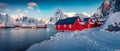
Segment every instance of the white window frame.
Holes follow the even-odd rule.
[[[66,25],[64,24],[65,29],[66,27]]]
[[[58,28],[60,28],[60,25],[58,25]]]
[[[73,25],[69,24],[69,28],[72,28],[72,26]]]

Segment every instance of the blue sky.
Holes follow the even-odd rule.
[[[76,13],[86,12],[90,14],[94,13],[98,7],[102,4],[103,0],[0,0],[0,7],[4,8],[8,14],[12,15],[23,14],[24,14],[30,17],[34,17],[46,19],[48,20],[55,12],[59,7],[62,11],[69,12],[78,12]]]

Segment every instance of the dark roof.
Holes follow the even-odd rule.
[[[56,22],[56,24],[74,24],[74,23],[78,17],[69,17],[71,18],[61,19]]]
[[[84,17],[83,22],[85,22],[90,18],[85,18]]]

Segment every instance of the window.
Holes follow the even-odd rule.
[[[64,26],[65,27],[66,27],[65,23]]]
[[[60,25],[58,25],[58,28],[60,28]]]
[[[72,28],[72,26],[73,25],[69,24],[69,28]]]

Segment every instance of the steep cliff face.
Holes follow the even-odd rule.
[[[104,2],[102,4],[93,15],[94,18],[98,17],[102,18],[101,17],[103,18],[110,14],[117,12],[119,12],[120,10],[120,0],[104,0]]]
[[[94,18],[98,17],[101,18],[105,17],[109,14],[110,10],[110,1],[108,0],[104,0],[104,2],[102,4],[93,15]]]
[[[104,20],[103,28],[106,28],[109,30],[116,30],[116,28],[114,28],[114,24],[116,24],[118,28],[117,30],[119,30],[120,28],[120,20],[119,22],[120,16],[119,17],[120,13],[120,0],[104,0],[104,2],[102,4],[93,15],[92,17],[95,18],[103,18]],[[111,27],[112,27],[113,28],[111,28]],[[107,27],[108,27],[108,28],[107,28]],[[110,28],[109,28],[109,27],[110,27]]]
[[[120,16],[119,17],[120,13],[120,0],[104,0],[104,1],[100,7],[99,7],[95,13],[94,15],[93,13],[93,18],[103,18],[105,22],[103,25],[103,29],[105,29],[111,31],[119,31],[120,29],[120,20],[119,22]]]

